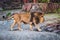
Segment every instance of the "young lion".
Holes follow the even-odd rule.
[[[43,14],[41,13],[34,13],[34,18],[33,16],[32,21],[30,21],[32,16],[31,15],[28,11],[27,13],[14,13],[14,15],[13,15],[9,18],[8,19],[12,18],[13,17],[14,18],[14,22],[11,26],[11,30],[13,30],[14,25],[17,24],[18,24],[18,29],[21,30],[23,30],[21,28],[21,24],[20,26],[21,22],[25,23],[30,24],[30,30],[33,30],[32,27],[33,29],[32,25],[34,24],[38,30],[38,31],[42,31],[41,30],[38,25],[37,27],[37,24],[40,23],[42,23],[44,21]],[[38,22],[38,23],[37,23],[37,22]]]

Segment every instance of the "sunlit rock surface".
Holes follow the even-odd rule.
[[[29,31],[2,31],[0,34],[0,40],[60,40],[60,36],[58,34],[47,32],[41,32]]]
[[[40,27],[41,25],[42,32],[35,31],[37,29],[33,28],[34,30],[34,31],[30,31],[29,26],[29,24],[25,24],[21,23],[21,28],[25,30],[21,31],[17,30],[17,25],[14,26],[14,30],[12,31],[10,31],[10,26],[13,22],[13,20],[8,20],[10,21],[0,21],[0,40],[60,40],[60,34],[58,34],[54,32],[47,32],[45,31],[46,27],[45,29],[44,25],[41,24]]]

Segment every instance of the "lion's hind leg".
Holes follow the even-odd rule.
[[[20,31],[24,29],[21,29],[21,22],[16,23],[18,24],[18,28]]]
[[[11,26],[11,30],[13,30],[13,28],[16,23],[15,19],[14,22]]]

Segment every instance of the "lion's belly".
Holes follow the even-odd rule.
[[[30,16],[28,15],[22,15],[21,18],[21,20],[25,22],[25,23],[29,23],[30,21]]]

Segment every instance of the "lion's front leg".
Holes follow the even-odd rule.
[[[30,30],[33,31],[32,22],[30,22]]]
[[[38,24],[35,24],[35,25],[39,32],[40,30],[41,32],[41,29]]]
[[[35,18],[33,18],[33,20],[35,27],[39,30],[37,31],[41,31],[40,27],[39,26],[36,22]]]
[[[44,17],[40,17],[39,21],[40,19],[40,23],[43,23],[44,21]]]
[[[15,19],[14,22],[11,26],[11,30],[13,30],[13,28],[16,23]]]

